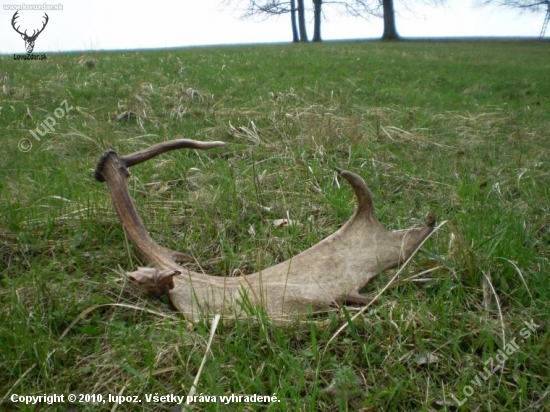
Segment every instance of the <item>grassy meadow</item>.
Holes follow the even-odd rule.
[[[360,42],[196,48],[177,50],[49,54],[46,61],[14,61],[12,56],[0,56],[0,388],[1,410],[104,411],[203,411],[550,411],[550,313],[550,43],[537,42]],[[360,174],[371,188],[379,220],[391,230],[421,225],[430,212],[442,225],[395,280],[388,272],[369,284],[363,294],[373,296],[389,286],[368,309],[351,321],[358,308],[336,310],[307,322],[275,325],[263,316],[218,325],[208,352],[209,319],[193,326],[177,313],[167,298],[156,300],[126,288],[121,272],[141,263],[134,248],[128,243],[115,214],[106,185],[94,180],[93,172],[101,154],[109,148],[124,155],[177,136],[200,140],[223,140],[229,145],[211,151],[173,151],[131,169],[130,188],[138,209],[153,238],[162,245],[192,254],[207,273],[228,276],[250,273],[289,258],[337,230],[352,214],[356,203],[351,188],[335,176],[334,166]],[[145,402],[148,394],[188,396],[204,357],[205,363],[196,390],[196,395],[276,395],[278,403],[204,403]],[[12,396],[54,394],[139,395],[141,403],[88,402],[29,405],[12,401]],[[30,134],[51,116],[57,123],[39,141]],[[287,217],[299,224],[276,228],[273,221]]]

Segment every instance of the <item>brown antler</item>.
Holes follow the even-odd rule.
[[[101,158],[96,170],[96,180],[107,182],[116,211],[128,236],[140,252],[155,268],[138,268],[128,274],[129,278],[137,283],[149,293],[158,294],[168,293],[174,305],[193,321],[201,316],[221,312],[227,315],[244,316],[250,304],[263,307],[270,316],[277,319],[324,309],[343,303],[363,304],[368,301],[359,292],[371,279],[381,272],[394,267],[405,261],[431,232],[435,224],[434,218],[428,218],[425,226],[405,231],[391,232],[385,229],[376,218],[371,195],[363,179],[348,171],[337,169],[338,174],[350,183],[357,197],[358,207],[349,221],[337,231],[309,249],[286,261],[253,274],[239,277],[218,277],[191,271],[175,263],[190,257],[158,245],[148,234],[134,207],[126,181],[130,174],[127,168],[167,151],[182,148],[207,149],[222,146],[224,142],[201,142],[183,139],[161,143],[128,156],[119,156],[113,151],[106,152]]]

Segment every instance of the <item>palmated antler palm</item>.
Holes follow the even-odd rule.
[[[157,295],[168,294],[175,307],[193,321],[204,315],[209,316],[220,312],[227,316],[245,316],[250,305],[262,307],[272,318],[279,319],[329,308],[344,303],[359,305],[368,302],[359,292],[373,277],[386,270],[397,266],[409,258],[433,229],[435,222],[430,216],[423,227],[394,232],[386,230],[380,223],[375,214],[371,195],[363,179],[351,172],[337,169],[338,174],[350,183],[357,197],[358,205],[354,214],[346,224],[316,245],[288,260],[253,274],[236,277],[213,276],[192,271],[177,263],[190,260],[189,256],[160,246],[150,237],[132,202],[126,181],[130,174],[128,168],[170,150],[185,148],[208,149],[223,146],[223,142],[203,142],[181,139],[161,143],[127,156],[119,156],[113,151],[106,152],[101,158],[96,170],[96,180],[107,182],[115,209],[127,235],[136,246],[140,253],[154,268],[139,267],[128,273],[129,278],[149,293]]]

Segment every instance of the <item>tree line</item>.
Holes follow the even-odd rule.
[[[368,19],[372,17],[383,19],[383,27],[382,40],[400,40],[396,25],[395,12],[395,2],[400,7],[411,9],[415,3],[422,3],[437,6],[445,4],[447,0],[330,0],[311,0],[311,4],[307,8],[304,0],[247,0],[243,14],[244,18],[259,16],[267,17],[288,14],[290,18],[293,42],[309,42],[306,26],[306,13],[313,13],[313,42],[322,42],[321,29],[324,6],[335,6],[351,16]],[[531,11],[538,11],[542,8],[546,8],[548,16],[550,13],[550,0],[477,0],[478,4],[483,6],[490,5],[495,5]],[[224,0],[223,3],[228,4],[236,0]]]

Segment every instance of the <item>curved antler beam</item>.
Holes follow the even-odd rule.
[[[128,168],[167,151],[183,148],[206,149],[223,146],[224,142],[203,142],[181,139],[161,143],[127,156],[119,156],[113,151],[106,152],[100,159],[95,175],[97,180],[107,182],[115,209],[127,235],[136,246],[140,253],[155,268],[137,268],[128,274],[129,278],[147,292],[155,295],[168,294],[176,308],[192,320],[196,320],[201,316],[222,312],[227,316],[246,316],[251,305],[263,307],[271,317],[278,319],[328,308],[342,303],[363,304],[368,300],[358,292],[376,275],[405,262],[435,227],[435,218],[429,217],[423,227],[394,232],[386,230],[380,223],[375,214],[372,197],[363,179],[352,172],[336,169],[339,175],[348,181],[353,189],[359,205],[350,220],[337,231],[309,249],[286,261],[252,274],[239,277],[226,277],[212,276],[192,271],[175,262],[191,260],[189,256],[158,245],[149,235],[133,204],[126,181],[130,174]]]

